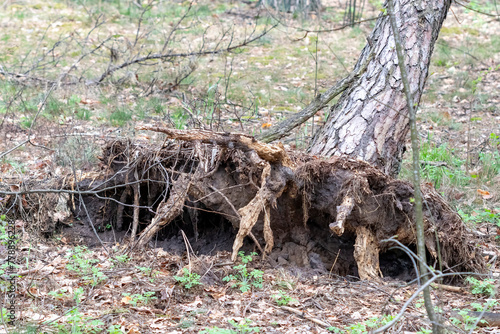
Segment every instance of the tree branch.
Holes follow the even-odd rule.
[[[275,24],[270,28],[264,31],[260,34],[252,38],[244,40],[243,42],[237,45],[233,46],[229,46],[224,49],[218,49],[218,46],[210,50],[186,53],[154,53],[150,54],[127,61],[119,65],[108,68],[100,77],[92,82],[94,84],[99,84],[106,78],[115,72],[119,70],[127,67],[131,65],[141,63],[152,60],[177,58],[182,57],[201,56],[217,54],[225,52],[230,52],[234,50],[248,45],[266,35],[270,31],[278,25]]]
[[[243,151],[248,151],[252,150],[256,152],[261,159],[272,163],[279,162],[286,166],[291,166],[292,164],[282,145],[274,145],[261,142],[249,135],[244,134],[221,132],[216,132],[198,129],[194,130],[179,130],[168,128],[153,126],[137,126],[135,130],[146,130],[163,133],[169,137],[175,139],[192,142],[197,141],[209,144],[216,144],[225,147],[239,149]]]

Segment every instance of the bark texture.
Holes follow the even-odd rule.
[[[326,156],[346,154],[363,160],[382,169],[387,174],[393,176],[398,174],[403,151],[405,139],[409,130],[408,111],[395,48],[395,44],[388,15],[381,14],[355,67],[355,72],[369,60],[365,71],[343,94],[336,105],[332,109],[327,123],[317,133],[310,148],[312,154]],[[426,82],[431,55],[441,27],[450,5],[450,0],[400,0],[395,3],[395,12],[405,51],[405,64],[407,68],[413,100],[418,104]]]

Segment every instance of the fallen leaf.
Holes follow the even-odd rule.
[[[272,124],[270,123],[263,123],[262,126],[262,128],[268,128],[272,126]]]
[[[124,285],[132,282],[132,277],[130,276],[125,276],[121,278],[120,281],[121,284]]]
[[[482,196],[482,198],[486,200],[486,199],[490,199],[494,196],[487,191],[479,189],[477,189],[478,194]]]
[[[99,104],[100,102],[100,101],[88,99],[81,99],[80,104],[88,105],[91,104]]]
[[[132,298],[130,296],[126,296],[122,298],[121,301],[123,304],[129,304]]]
[[[220,299],[221,297],[225,296],[227,288],[222,288],[208,287],[209,288],[205,288],[204,290],[209,293],[210,296],[216,300]]]
[[[130,334],[141,334],[141,333],[138,329],[138,328],[134,326],[135,327],[131,327],[128,331],[127,333]]]

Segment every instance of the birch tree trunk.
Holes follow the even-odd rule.
[[[346,154],[368,162],[378,167],[391,177],[398,174],[404,149],[405,139],[409,130],[409,116],[395,48],[395,44],[388,15],[381,14],[355,67],[355,71],[369,61],[365,71],[350,86],[343,94],[336,105],[332,109],[326,124],[316,133],[310,148],[312,154],[326,156]],[[450,0],[395,0],[395,12],[406,55],[405,60],[414,104],[418,104],[426,82],[431,55],[441,27],[450,5]]]

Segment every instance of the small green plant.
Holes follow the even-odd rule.
[[[460,168],[463,163],[462,161],[454,156],[454,150],[449,148],[447,144],[436,146],[429,137],[428,140],[422,144],[420,155],[420,159],[425,162],[441,162],[447,164],[442,166],[425,163],[423,163],[422,172],[422,177],[432,182],[436,189],[438,189],[447,181],[454,185],[463,185],[470,180]]]
[[[120,254],[122,255],[117,255],[114,257],[114,261],[115,260],[120,263],[128,263],[130,260],[129,256],[125,254]]]
[[[69,261],[66,266],[67,269],[74,272],[78,275],[82,276],[82,280],[89,281],[92,286],[95,286],[107,278],[100,270],[96,265],[99,261],[96,259],[91,259],[92,252],[88,250],[85,246],[77,246],[65,257],[69,259]]]
[[[497,147],[497,149],[500,145],[500,135],[498,135],[494,133],[490,133],[490,145],[493,147]]]
[[[136,266],[136,270],[137,269],[143,274],[148,276],[152,274],[152,268],[150,267],[146,267]]]
[[[245,319],[239,323],[233,320],[229,320],[229,323],[236,329],[237,333],[242,333],[240,334],[247,333],[253,333],[258,332],[261,330],[257,327],[252,327],[250,326],[252,322],[252,321],[248,319]]]
[[[114,112],[110,115],[110,121],[113,126],[118,126],[120,127],[124,125],[129,121],[132,119],[132,115],[130,111],[123,108],[122,110],[118,110]]]
[[[8,228],[7,224],[8,226],[6,215],[0,215],[0,245],[6,246],[8,243],[9,238],[7,228]]]
[[[500,212],[500,209],[497,208],[493,210],[485,208],[481,210],[475,210],[470,214],[465,213],[463,210],[459,210],[458,212],[464,221],[464,222],[473,224],[484,223],[490,223],[496,225],[500,227],[500,214],[497,212]]]
[[[95,259],[90,259],[87,257],[91,256],[91,251],[88,250],[86,246],[75,246],[65,257],[69,259],[69,261],[65,268],[69,270],[79,274],[85,274],[89,272],[92,265],[96,264],[98,261]]]
[[[149,276],[149,281],[152,283],[154,283],[156,277],[158,276],[159,272],[156,270],[152,270],[152,268],[150,267],[144,267],[136,266],[136,268],[140,270],[144,276]]]
[[[474,294],[482,295],[487,296],[493,296],[495,293],[494,279],[489,279],[479,280],[473,277],[468,276],[465,280],[470,284],[471,288],[471,293]]]
[[[450,322],[459,328],[464,329],[462,330],[468,331],[476,329],[476,323],[478,319],[478,318],[470,315],[470,310],[468,309],[463,309],[458,311],[458,313],[459,317],[452,317],[450,318]],[[480,322],[485,322],[484,320],[480,320]]]
[[[110,325],[106,330],[108,334],[122,334],[124,333],[119,325]]]
[[[480,303],[471,303],[471,305],[476,311],[481,312],[484,310],[488,310],[499,305],[498,300],[496,299],[487,299],[485,305],[484,305]]]
[[[225,329],[217,327],[209,328],[199,332],[201,334],[238,334],[255,333],[260,332],[260,327],[251,327],[251,320],[245,319],[239,323],[233,320],[228,320],[229,324],[235,329]]]
[[[424,300],[423,298],[419,298],[419,299],[415,301],[415,306],[416,308],[420,308],[424,307],[425,303],[424,305]]]
[[[195,273],[190,273],[188,269],[187,268],[183,268],[183,276],[174,276],[174,279],[178,282],[186,289],[190,289],[198,285],[203,285],[200,281],[201,276]]]
[[[122,293],[122,296],[126,297],[126,298],[130,304],[134,306],[143,305],[147,304],[153,300],[157,299],[158,298],[154,296],[155,292],[151,291],[149,292],[145,292],[142,294],[135,294],[131,295],[130,293]]]
[[[65,288],[61,288],[63,289],[60,289],[52,291],[49,292],[48,295],[53,297],[56,299],[61,300],[66,299],[69,295],[69,293],[67,289]]]
[[[185,129],[187,126],[187,121],[189,118],[189,114],[183,110],[182,109],[178,110],[177,110],[170,114],[170,117],[176,129]]]
[[[422,178],[433,184],[435,188],[438,189],[443,185],[465,186],[471,182],[471,176],[467,175],[460,167],[465,163],[457,155],[456,149],[449,148],[448,144],[435,145],[430,135],[424,143],[421,146],[420,154]],[[400,177],[408,179],[411,177],[411,170],[404,166],[408,165],[404,164]]]
[[[481,167],[481,176],[484,176],[488,181],[500,174],[500,151],[495,151],[493,152],[479,152],[479,160]],[[497,142],[496,144],[497,148],[499,145]],[[496,134],[495,137],[499,137]],[[490,135],[494,135],[493,133]],[[497,140],[499,139],[494,139]]]
[[[67,103],[69,107],[74,107],[78,106],[81,100],[81,98],[77,95],[74,94],[70,96]]]
[[[233,267],[233,269],[237,271],[236,275],[231,274],[223,278],[223,281],[228,282],[232,282],[231,287],[234,288],[238,287],[242,292],[246,292],[250,290],[252,286],[256,288],[262,288],[263,278],[263,272],[259,270],[255,270],[249,271],[246,265],[253,260],[253,256],[258,254],[254,252],[249,255],[245,255],[241,250],[238,254],[241,259],[242,264]]]
[[[22,128],[27,129],[31,128],[33,120],[32,118],[24,116],[21,116],[20,124]]]
[[[91,286],[95,286],[99,283],[107,279],[107,275],[106,277],[103,272],[97,267],[96,268],[95,266],[91,268],[91,273],[90,273],[87,275],[82,277],[83,280],[90,281]]]
[[[275,295],[272,296],[272,297],[279,307],[280,306],[286,306],[292,302],[296,301],[284,292],[283,291],[279,291],[279,293]]]
[[[104,328],[104,324],[101,320],[97,319],[93,319],[85,316],[79,311],[79,307],[81,303],[84,292],[83,287],[78,287],[80,288],[75,289],[73,294],[73,298],[76,304],[76,307],[70,310],[67,317],[63,323],[59,323],[51,324],[57,329],[59,333],[64,334],[94,334],[101,333]]]
[[[394,319],[394,316],[388,315],[384,315],[381,317],[373,317],[363,322],[361,322],[347,326],[346,326],[344,331],[336,327],[330,327],[333,329],[329,331],[336,333],[360,334],[365,334],[371,330],[385,325]]]
[[[53,117],[53,116],[57,116],[63,113],[64,107],[64,103],[54,98],[49,98],[46,103],[45,108],[45,113],[46,113]]]
[[[89,110],[85,108],[81,108],[79,107],[74,111],[75,117],[81,120],[90,120],[90,119],[92,115],[92,111]]]
[[[476,325],[478,318],[471,315],[470,310],[468,309],[456,310],[459,317],[451,317],[450,322],[459,328],[466,331],[470,331],[476,329]],[[495,299],[489,299],[484,303],[470,303],[477,313],[478,312],[486,311],[498,305],[498,301]],[[479,323],[485,323],[485,320],[480,320]]]
[[[10,321],[8,317],[7,318],[8,312],[8,310],[4,307],[0,309],[0,321],[1,319],[2,323],[6,323]]]

